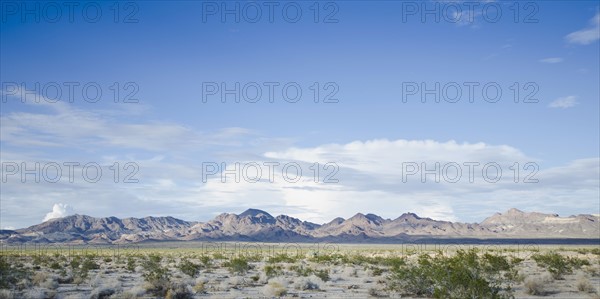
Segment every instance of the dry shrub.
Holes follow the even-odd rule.
[[[285,279],[281,278],[273,278],[269,280],[269,281],[263,288],[263,293],[265,296],[272,297],[279,297],[283,296],[287,294],[287,282]]]
[[[592,293],[594,292],[594,288],[590,282],[588,278],[583,275],[578,275],[576,281],[576,286],[578,291]]]
[[[524,281],[525,292],[530,295],[539,295],[544,296],[547,292],[547,287],[546,289],[547,282],[544,278],[536,276],[529,276],[531,277],[527,277]]]

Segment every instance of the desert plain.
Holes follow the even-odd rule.
[[[600,298],[600,245],[539,245],[534,243],[509,245],[435,244],[358,244],[306,243],[198,242],[161,242],[126,245],[23,245],[3,246],[0,262],[1,280],[0,298],[271,298],[286,297],[309,298],[573,298]]]

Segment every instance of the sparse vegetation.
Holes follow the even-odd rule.
[[[543,254],[534,254],[532,257],[536,262],[538,266],[545,268],[547,270],[553,275],[554,279],[562,279],[564,274],[571,274],[574,268],[578,269],[579,268],[584,265],[590,265],[589,261],[581,259],[574,257],[567,257],[555,252],[551,252]]]
[[[290,256],[286,254],[278,254],[276,255],[268,258],[267,262],[270,263],[294,263],[298,261],[298,257],[296,256]]]
[[[561,253],[556,250],[536,250],[534,255],[525,254],[517,256],[516,252],[502,249],[483,251],[477,249],[444,251],[427,251],[402,255],[393,250],[360,249],[355,251],[317,252],[301,255],[279,253],[263,256],[255,252],[244,253],[223,251],[199,253],[193,250],[163,249],[150,249],[126,255],[108,257],[96,254],[83,254],[67,257],[63,254],[33,254],[14,257],[0,256],[1,298],[53,297],[60,298],[67,297],[63,290],[77,288],[88,298],[191,298],[205,295],[220,297],[226,292],[233,296],[254,296],[279,297],[283,296],[316,297],[341,297],[347,292],[359,297],[405,297],[462,298],[509,298],[514,295],[541,296],[552,294],[560,297],[562,292],[580,292],[581,296],[594,297],[598,291],[595,287],[600,281],[597,273],[600,268],[600,257],[593,254],[593,248],[566,248]],[[555,276],[567,280],[556,286]],[[579,268],[576,275],[567,275]],[[515,284],[518,290],[513,292]]]
[[[126,269],[131,272],[133,272],[135,271],[136,263],[134,258],[130,256],[127,259]]]
[[[144,273],[142,275],[147,283],[146,290],[152,294],[159,296],[166,296],[166,292],[169,290],[170,284],[169,275],[168,269],[161,266],[162,257],[156,254],[149,254],[148,259],[143,262]]]

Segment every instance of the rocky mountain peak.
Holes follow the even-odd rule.
[[[408,212],[410,213],[405,213],[396,219],[396,221],[409,222],[411,222],[422,219],[422,218],[417,215],[417,214]]]
[[[249,208],[251,209],[248,209],[242,213],[237,216],[241,218],[244,217],[254,217],[259,218],[263,217],[271,219],[274,219],[274,217],[268,213],[262,210]]]
[[[381,225],[383,224],[385,220],[381,217],[377,215],[371,213],[367,214],[357,213],[357,214],[347,220],[349,223],[358,224],[377,225]]]

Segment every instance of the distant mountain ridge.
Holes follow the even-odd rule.
[[[385,219],[377,215],[358,213],[349,219],[337,218],[322,225],[309,222],[285,215],[273,216],[263,210],[249,209],[240,214],[224,213],[207,222],[186,221],[171,217],[118,218],[114,217],[97,218],[84,215],[75,215],[54,219],[22,229],[0,231],[0,243],[26,243],[117,244],[150,241],[253,241],[276,242],[310,242],[314,241],[361,242],[399,241],[416,237],[442,238],[535,239],[566,238],[600,239],[600,216],[587,214],[565,217],[561,217],[556,214],[548,214],[511,209],[503,213],[497,213],[487,218],[480,223],[468,223],[441,221],[421,217],[412,213],[405,213],[394,219]]]

